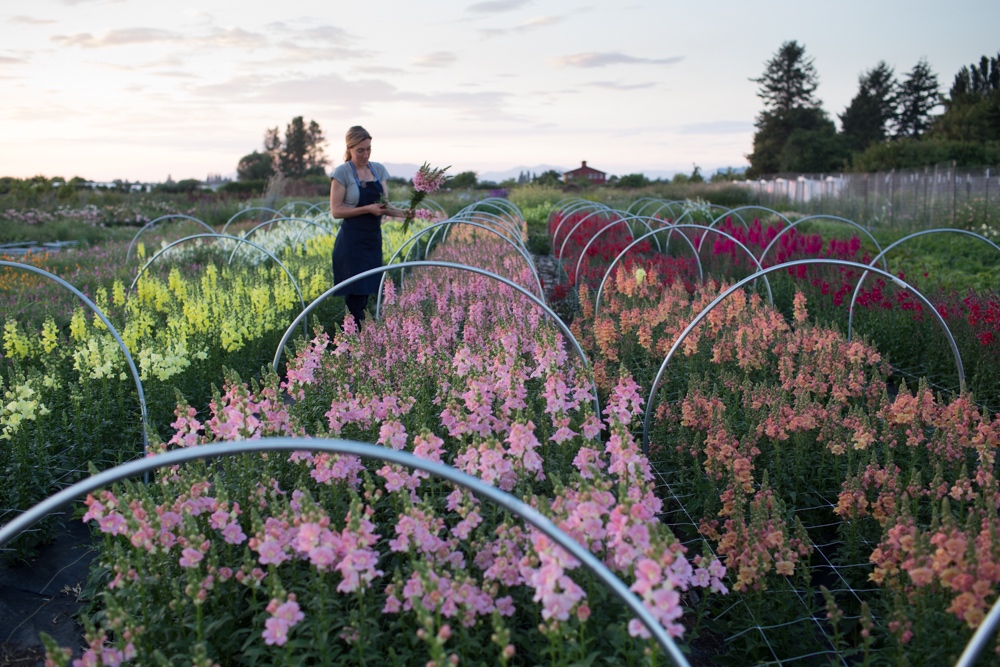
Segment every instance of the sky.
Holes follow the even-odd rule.
[[[373,160],[393,164],[430,164],[483,175],[521,167],[573,169],[583,161],[610,174],[645,173],[651,176],[745,166],[761,102],[754,81],[784,41],[797,40],[813,60],[821,82],[816,94],[835,121],[856,93],[859,74],[884,59],[900,78],[925,56],[946,92],[958,69],[1000,51],[1000,0],[841,0],[837,3],[767,0],[569,2],[560,0],[462,0],[357,2],[300,0],[224,2],[220,0],[0,0],[0,176],[55,176],[154,182],[234,174],[240,157],[261,147],[267,127],[285,127],[295,115],[319,122],[329,141],[327,152],[333,166],[342,160],[346,128],[360,123],[373,135]]]

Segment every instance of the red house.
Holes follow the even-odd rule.
[[[582,161],[582,167],[568,171],[563,174],[563,180],[565,184],[575,180],[583,180],[593,184],[604,184],[606,181],[606,174],[605,172],[588,167],[586,161]]]

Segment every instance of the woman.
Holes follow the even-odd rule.
[[[371,136],[362,126],[354,126],[347,131],[345,161],[334,170],[331,181],[330,208],[332,217],[343,220],[336,239],[332,259],[335,286],[354,276],[382,265],[382,238],[380,226],[382,216],[405,217],[405,212],[382,203],[387,200],[386,180],[390,177],[382,164],[369,161],[371,150]],[[377,293],[382,275],[377,274],[349,284],[343,292],[334,292],[344,296],[347,307],[359,329],[364,318],[368,295]]]

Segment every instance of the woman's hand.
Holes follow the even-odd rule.
[[[380,216],[384,215],[386,211],[386,206],[376,203],[361,208],[365,213],[373,215]]]

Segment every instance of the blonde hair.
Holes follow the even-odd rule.
[[[346,134],[346,149],[344,158],[344,162],[350,161],[351,157],[350,150],[366,139],[369,140],[373,137],[361,126],[354,126],[349,128]]]

